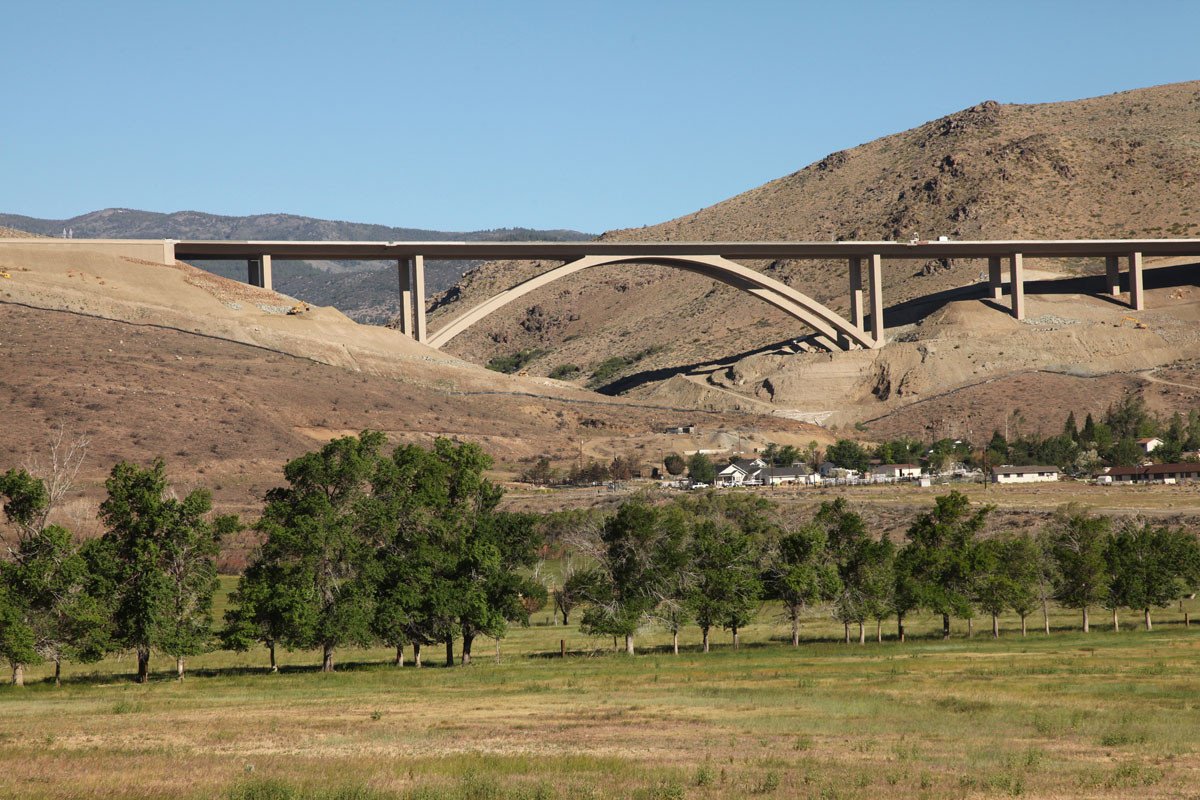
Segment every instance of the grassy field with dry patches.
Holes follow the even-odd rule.
[[[0,688],[0,796],[16,798],[230,798],[234,800],[297,798],[730,798],[747,796],[832,798],[1117,797],[1195,797],[1200,788],[1200,626],[1184,627],[1178,609],[1160,612],[1153,632],[1133,628],[1137,615],[1123,617],[1122,632],[1078,633],[1076,614],[1053,614],[1054,634],[1021,636],[1015,620],[1007,620],[998,642],[985,630],[968,639],[960,622],[951,641],[936,639],[937,619],[912,620],[910,640],[841,644],[841,627],[820,614],[808,620],[801,648],[790,647],[787,626],[767,607],[734,652],[719,634],[714,653],[699,653],[696,631],[688,631],[680,656],[670,654],[668,636],[652,630],[639,637],[637,657],[611,654],[611,641],[586,638],[573,627],[540,625],[514,631],[503,643],[500,664],[488,642],[478,643],[473,667],[443,668],[444,648],[427,648],[423,669],[391,667],[387,650],[341,651],[339,673],[322,676],[312,653],[282,653],[283,673],[266,674],[264,653],[214,653],[193,659],[187,681],[172,680],[167,659],[156,658],[157,680],[144,687],[129,683],[130,660],[69,668],[62,689],[44,681],[46,667],[31,668],[28,688]],[[558,657],[560,638],[571,652]]]

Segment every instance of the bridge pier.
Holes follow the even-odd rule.
[[[1015,253],[1010,256],[1010,272],[1012,316],[1018,320],[1024,319],[1023,260],[1023,254]]]
[[[1120,292],[1120,278],[1119,257],[1110,255],[1105,257],[1106,265],[1106,289],[1108,294],[1113,297],[1119,296]]]
[[[272,267],[272,258],[270,254],[262,254],[256,257],[248,259],[248,283],[268,290],[273,292]]]
[[[862,270],[862,259],[858,257],[849,258],[850,306],[849,316],[851,324],[860,329],[864,329],[865,322],[864,303],[864,290]]]
[[[1003,295],[1002,276],[1002,259],[998,256],[992,256],[988,258],[988,286],[991,299],[995,301],[1000,301]]]
[[[885,345],[884,332],[882,282],[882,259],[881,254],[876,253],[869,256],[870,285],[871,297],[871,334],[874,340],[873,348],[881,348]]]
[[[1129,270],[1129,283],[1130,307],[1136,311],[1144,310],[1142,252],[1133,252],[1128,256]]]
[[[398,259],[398,277],[400,300],[400,312],[401,332],[424,344],[427,340],[426,323],[424,277],[424,259],[422,255]]]

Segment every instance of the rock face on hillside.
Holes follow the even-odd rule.
[[[711,207],[659,225],[606,233],[607,241],[796,240],[904,240],[945,235],[955,239],[1200,237],[1200,82],[1190,82],[1065,103],[1009,106],[987,101],[913,129],[827,156],[817,163]],[[998,356],[998,340],[938,324],[936,338],[945,342],[961,335],[971,342],[928,349],[932,328],[917,329],[928,311],[887,316],[889,340],[901,340],[880,353],[788,354],[789,341],[806,333],[791,319],[743,293],[700,277],[663,267],[632,265],[585,271],[521,298],[450,342],[448,351],[478,362],[529,347],[549,351],[530,370],[544,373],[563,363],[577,364],[585,375],[605,358],[655,351],[626,370],[620,389],[662,396],[677,374],[784,409],[821,404],[846,420],[1006,370],[1068,367],[1086,372],[1152,366],[1180,346],[1169,337],[1152,343],[1112,327],[1114,306],[1090,296],[1090,289],[1032,301],[1030,316],[1049,311],[1111,327],[1117,337],[1044,331],[1009,320],[974,294],[954,295],[977,281],[986,265],[970,259],[945,262],[886,262],[884,282],[888,308],[920,296],[948,293],[932,306],[1019,342],[1024,354],[1014,359],[1015,343]],[[553,265],[496,263],[479,266],[448,294],[434,301],[431,329],[500,290]],[[847,306],[845,265],[809,261],[752,264],[843,313]],[[1026,266],[1056,274],[1096,274],[1102,264],[1030,262]],[[717,365],[743,373],[737,381],[723,379]]]

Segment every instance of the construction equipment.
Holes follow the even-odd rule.
[[[1146,329],[1149,327],[1135,318],[1128,316],[1124,316],[1121,321],[1122,327],[1126,321],[1133,322],[1136,329]]]
[[[300,301],[287,312],[288,315],[298,315],[310,310],[310,306],[304,301]]]

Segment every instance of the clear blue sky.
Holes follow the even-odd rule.
[[[0,109],[0,211],[59,219],[110,206],[162,211],[189,209],[235,215],[274,212],[449,231],[514,226],[602,230],[651,224],[680,216],[806,166],[824,156],[987,100],[1027,103],[1068,100],[1199,77],[1200,2],[774,2],[763,1],[457,2],[259,2],[255,0],[63,2],[8,3],[0,65],[4,88]]]

